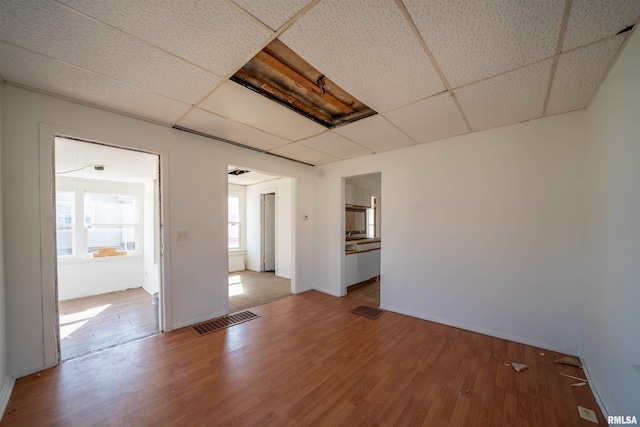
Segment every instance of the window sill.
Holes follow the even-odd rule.
[[[246,250],[244,249],[228,249],[228,252],[231,254],[245,254],[246,252]]]
[[[122,256],[100,257],[95,258],[65,257],[58,257],[57,259],[59,263],[64,264],[89,263],[101,262],[114,261],[121,261],[133,259],[142,259],[144,254],[132,254],[130,255]]]

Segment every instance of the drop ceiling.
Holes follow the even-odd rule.
[[[248,186],[282,178],[279,176],[239,166],[228,164],[228,183],[230,184]],[[243,171],[239,174],[235,174],[231,171]]]
[[[491,0],[483,1],[445,0],[276,0],[221,0],[132,2],[128,0],[0,0],[0,81],[45,92],[168,126],[184,128],[258,150],[316,165],[397,149],[462,134],[586,108],[633,30],[619,33],[638,22],[640,14],[639,0],[578,0],[550,1]],[[329,129],[229,80],[263,49],[277,39],[345,91],[379,114]]]
[[[132,183],[144,183],[156,179],[158,175],[158,156],[152,154],[126,149],[122,149],[95,143],[83,142],[60,137],[55,138],[55,167],[56,177],[63,177]],[[103,170],[98,170],[93,166],[101,166]]]

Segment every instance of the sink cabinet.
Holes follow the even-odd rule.
[[[354,284],[369,280],[380,275],[380,242],[374,242],[376,243],[360,244],[357,245],[357,252],[346,254],[345,269],[345,280],[346,286],[350,286]]]
[[[346,286],[349,286],[358,283],[358,278],[357,274],[358,268],[358,256],[357,252],[352,254],[347,254],[346,257],[345,274]]]

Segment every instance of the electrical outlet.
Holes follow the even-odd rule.
[[[188,241],[188,231],[186,230],[178,230],[176,240],[179,241]]]

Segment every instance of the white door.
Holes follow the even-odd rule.
[[[262,194],[262,251],[263,255],[262,270],[264,272],[275,272],[275,250],[276,244],[275,219],[275,193]]]

